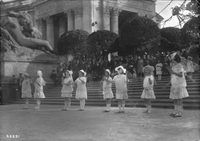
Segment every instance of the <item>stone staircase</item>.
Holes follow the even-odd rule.
[[[154,86],[155,96],[156,94],[156,99],[152,101],[152,107],[161,108],[173,108],[173,103],[171,99],[169,99],[170,87],[163,89],[163,86],[167,84],[170,80],[170,76],[163,76],[162,80],[158,82],[157,78],[156,78],[158,85]],[[187,83],[187,89],[189,93],[190,96],[188,98],[184,99],[184,108],[189,109],[200,109],[200,87],[199,89],[200,83],[200,72],[193,74],[193,78],[197,81],[195,83],[188,80]],[[141,80],[137,80],[133,82],[129,82],[128,87],[128,92],[129,98],[126,103],[127,108],[128,107],[144,107],[144,105],[143,101],[140,97],[143,89],[142,86],[142,82]],[[105,102],[103,99],[100,82],[88,82],[87,85],[88,94],[88,98],[86,102],[86,106],[105,106]],[[46,97],[43,101],[42,99],[42,104],[57,105],[63,105],[63,98],[61,98],[61,86],[55,87],[51,86],[53,85],[48,85],[44,91]],[[79,105],[79,101],[75,99],[75,91],[73,91],[72,105]],[[20,104],[24,103],[24,99],[20,99],[16,101],[11,102],[15,104]],[[115,98],[112,101],[112,106],[117,106],[117,102]],[[30,99],[30,103],[35,103],[34,99]],[[113,91],[115,94],[115,89],[113,86]],[[73,89],[76,90],[76,88]]]

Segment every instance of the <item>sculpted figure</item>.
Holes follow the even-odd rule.
[[[22,12],[17,13],[13,12],[9,12],[7,16],[2,18],[0,23],[1,27],[1,31],[3,30],[7,30],[8,32],[17,43],[18,45],[23,46],[28,48],[41,50],[47,53],[51,53],[55,54],[52,47],[51,46],[48,41],[47,41],[40,39],[40,35],[37,31],[33,26],[33,23],[31,17],[28,13]],[[33,34],[34,33],[36,34]]]

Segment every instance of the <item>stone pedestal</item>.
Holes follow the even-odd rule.
[[[20,97],[16,94],[19,92],[13,90],[15,89],[13,88],[17,89],[16,84],[14,84],[11,80],[13,75],[15,75],[17,79],[19,74],[19,73],[23,73],[25,72],[29,73],[32,81],[34,82],[37,77],[36,74],[37,70],[39,70],[43,71],[43,76],[45,80],[46,81],[51,84],[52,82],[50,78],[50,75],[53,69],[58,67],[59,63],[63,60],[66,60],[66,58],[55,56],[49,55],[41,51],[29,49],[30,48],[21,47],[20,48],[15,51],[16,52],[10,51],[4,53],[2,51],[0,55],[1,62],[0,60],[1,66],[1,86],[3,90],[3,103],[6,104],[13,100]],[[31,90],[34,91],[34,89]]]

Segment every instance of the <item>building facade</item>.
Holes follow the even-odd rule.
[[[114,32],[118,34],[120,25],[118,24],[123,23],[123,18],[125,14],[129,19],[132,15],[136,14],[140,16],[154,17],[153,20],[157,22],[156,18],[155,5],[155,0],[36,0],[33,4],[34,17],[36,22],[36,25],[43,35],[43,39],[48,40],[52,46],[56,47],[56,43],[59,37],[63,32],[71,30],[80,29],[84,30],[90,33],[99,30],[109,30]]]

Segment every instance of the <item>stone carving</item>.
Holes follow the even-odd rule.
[[[33,22],[31,17],[28,13],[24,12],[18,12],[20,13],[13,12],[9,12],[6,17],[3,17],[0,23],[1,27],[0,28],[2,35],[1,42],[3,45],[3,49],[7,51],[10,50],[22,47],[22,46],[26,48],[40,50],[50,54],[54,54],[53,48],[51,46],[47,41],[40,39],[39,38],[41,37],[41,33],[36,29],[38,28],[33,27]]]

